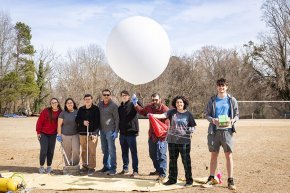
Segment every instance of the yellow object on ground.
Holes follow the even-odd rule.
[[[9,177],[3,178],[5,177],[1,178],[0,179],[0,192],[15,191],[19,189],[19,188],[24,186],[24,180],[22,176],[23,175],[17,174],[19,173],[15,173],[13,174]]]

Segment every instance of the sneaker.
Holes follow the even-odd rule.
[[[109,170],[111,171],[106,172],[106,174],[111,176],[116,175],[116,171]]]
[[[162,183],[164,182],[165,176],[159,176],[156,180],[157,182]]]
[[[155,175],[159,175],[159,172],[157,171],[153,171],[155,172],[151,172],[150,171],[149,176]]]
[[[131,177],[137,177],[139,175],[138,172],[133,172],[131,175]]]
[[[119,174],[125,175],[123,174],[128,174],[130,172],[127,170],[123,169]]]
[[[110,170],[106,169],[108,168],[103,167],[102,169],[95,171],[99,173],[104,173]]]
[[[201,186],[204,188],[209,188],[213,186],[214,185],[218,184],[218,182],[213,176],[209,176],[209,177],[206,183]]]
[[[163,185],[167,185],[165,186],[176,184],[176,182],[172,180],[168,180],[167,182],[163,183]]]
[[[42,166],[40,166],[39,171],[40,174],[42,174],[46,173],[45,168]]]
[[[234,184],[233,178],[228,178],[228,189],[232,190],[236,190],[236,186]]]
[[[95,173],[95,169],[88,169],[88,175],[91,176]]]
[[[46,170],[46,171],[48,174],[53,172],[53,170],[51,166],[48,166]]]
[[[190,186],[192,186],[193,182],[194,181],[188,181],[187,183],[186,181],[185,187]]]
[[[87,173],[89,169],[87,167],[83,166],[80,170],[80,173]]]

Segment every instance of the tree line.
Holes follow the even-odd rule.
[[[84,94],[89,93],[93,95],[96,103],[101,97],[101,90],[107,88],[111,90],[116,102],[120,100],[119,93],[124,89],[136,94],[145,104],[149,103],[151,94],[155,92],[160,93],[165,103],[170,106],[171,99],[177,95],[184,95],[189,99],[191,111],[196,113],[196,117],[202,117],[205,106],[210,96],[215,94],[215,85],[216,79],[223,77],[229,80],[230,84],[229,92],[240,101],[249,100],[290,100],[290,53],[289,49],[290,43],[290,11],[289,0],[265,0],[261,8],[263,12],[263,20],[267,26],[267,30],[258,35],[259,42],[244,40],[249,43],[241,45],[241,49],[229,49],[213,46],[205,46],[190,54],[178,55],[173,54],[165,71],[156,79],[146,84],[140,85],[133,85],[119,78],[112,70],[108,64],[103,49],[94,44],[67,51],[66,56],[59,56],[50,48],[35,50],[31,43],[32,35],[31,27],[20,21],[13,25],[10,18],[5,12],[0,12],[0,114],[17,112],[21,112],[25,109],[32,113],[38,113],[46,104],[50,97],[57,97],[63,102],[68,97],[74,98],[80,106]],[[240,105],[241,115],[248,116],[250,111],[270,118],[290,110],[290,105],[285,103],[275,104],[252,103]]]

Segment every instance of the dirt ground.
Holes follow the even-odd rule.
[[[237,133],[234,134],[235,147],[234,152],[234,177],[237,188],[236,192],[249,193],[267,192],[272,193],[276,192],[283,193],[290,192],[290,120],[281,119],[279,120],[240,120],[237,124]],[[36,118],[0,118],[0,171],[24,172],[33,173],[38,172],[39,162],[39,144],[36,137],[35,128]],[[197,130],[192,138],[191,151],[192,167],[193,177],[204,177],[209,175],[209,171],[207,168],[209,165],[210,155],[207,148],[207,126],[208,124],[206,120],[197,120]],[[139,171],[141,175],[139,178],[154,179],[147,174],[154,169],[148,154],[147,134],[148,126],[148,120],[143,120],[140,120],[140,135],[138,139]],[[225,184],[206,189],[198,187],[194,187],[169,191],[175,193],[179,192],[190,193],[200,192],[205,193],[210,193],[232,192],[226,188],[226,182]],[[63,165],[59,144],[57,144],[53,163],[56,175],[61,173],[61,169]],[[40,192],[43,193],[54,192],[93,193],[100,192],[109,193],[113,191],[84,190],[78,191],[33,190],[32,193]],[[223,174],[223,181],[227,179],[224,156],[221,150],[218,167]],[[117,170],[119,173],[122,169],[121,149],[120,149],[119,140],[116,141],[117,151]],[[102,156],[99,140],[97,150],[97,169],[102,168]],[[179,159],[179,178],[184,177],[183,167]]]

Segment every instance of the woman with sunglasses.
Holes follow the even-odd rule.
[[[53,98],[50,101],[50,107],[46,108],[41,112],[36,124],[36,127],[37,137],[40,143],[40,164],[39,173],[50,173],[53,171],[51,166],[53,158],[56,140],[57,129],[57,125],[58,117],[62,110],[58,100],[59,99]],[[44,168],[45,160],[47,160],[47,169]]]
[[[78,112],[77,107],[75,101],[71,98],[67,98],[65,102],[65,106],[63,111],[60,114],[58,120],[58,128],[57,133],[58,131],[57,140],[62,144],[66,157],[64,156],[65,163],[66,167],[68,165],[78,165],[79,163],[80,149],[80,144],[79,135],[77,131],[77,126],[75,120]]]

